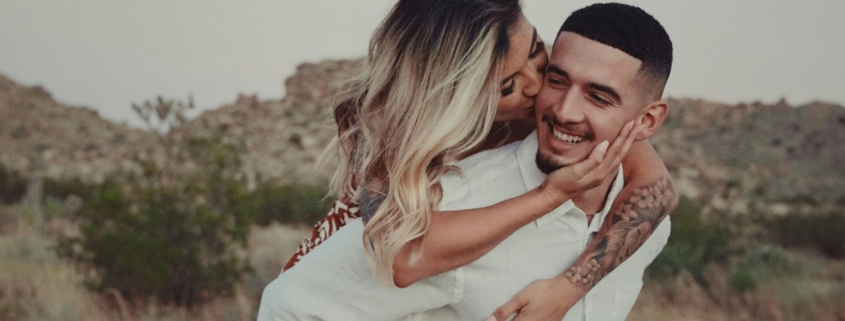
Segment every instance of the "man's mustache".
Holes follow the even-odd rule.
[[[566,123],[561,123],[552,115],[545,114],[541,116],[541,121],[550,123],[553,127],[561,128],[567,132],[567,134],[572,134],[583,137],[587,140],[595,139],[595,135],[590,126],[586,124],[580,123],[574,123],[570,122]]]

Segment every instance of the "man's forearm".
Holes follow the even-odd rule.
[[[562,276],[571,282],[585,293],[639,249],[670,211],[677,206],[677,196],[671,180],[667,176],[653,182],[620,194],[615,202],[611,211],[594,238],[582,254]]]

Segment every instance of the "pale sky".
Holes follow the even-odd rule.
[[[238,93],[258,94],[260,99],[278,99],[284,95],[283,82],[301,62],[364,57],[370,35],[395,0],[226,1],[194,0],[115,1],[107,0],[46,1],[42,0],[1,0],[0,5],[0,72],[22,84],[44,86],[59,102],[92,108],[108,119],[139,124],[129,105],[159,96],[184,99],[191,93],[200,109],[214,108],[234,101]],[[673,70],[666,91],[667,96],[701,98],[728,103],[759,100],[769,103],[784,97],[792,104],[802,104],[817,99],[845,105],[845,18],[845,0],[786,1],[768,0],[729,1],[725,0],[693,1],[645,0],[624,2],[638,5],[656,17],[668,31],[675,49]],[[552,41],[561,23],[572,11],[594,2],[575,0],[524,0],[525,14],[547,41]]]

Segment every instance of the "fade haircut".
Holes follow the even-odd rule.
[[[616,3],[604,3],[591,5],[573,12],[562,25],[558,33],[558,38],[562,32],[571,32],[622,51],[642,62],[639,73],[648,76],[647,88],[661,92],[667,81],[671,70],[673,50],[671,41],[667,33],[660,23],[652,16],[640,8],[629,5]]]

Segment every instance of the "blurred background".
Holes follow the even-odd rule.
[[[0,2],[0,320],[254,320],[262,288],[279,274],[281,266],[315,221],[326,215],[332,199],[324,199],[328,170],[313,165],[336,131],[330,114],[335,92],[358,71],[370,35],[395,1],[153,1],[133,3],[93,0],[68,2],[8,0]],[[675,62],[666,92],[671,106],[670,117],[652,141],[672,174],[682,198],[679,208],[672,214],[673,230],[669,243],[647,272],[645,287],[628,320],[845,320],[845,180],[845,93],[842,89],[845,21],[837,16],[845,10],[845,1],[779,2],[754,0],[693,2],[633,1],[657,18],[669,32],[675,46]],[[525,14],[545,40],[551,42],[567,14],[592,2],[524,0]]]

